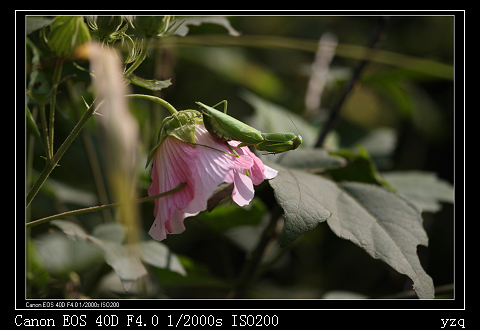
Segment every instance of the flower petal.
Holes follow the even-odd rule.
[[[150,196],[165,192],[174,188],[183,181],[188,184],[181,190],[165,197],[155,200],[155,205],[154,210],[155,220],[149,232],[152,237],[157,240],[161,240],[166,238],[166,234],[174,232],[178,225],[172,225],[172,219],[175,211],[187,207],[195,195],[195,185],[194,170],[198,162],[199,152],[193,147],[173,137],[168,136],[158,148],[156,152],[152,169],[152,183],[147,192]]]
[[[186,216],[194,215],[206,209],[208,199],[218,185],[225,181],[227,174],[235,168],[236,157],[224,153],[231,153],[231,150],[222,142],[212,137],[202,125],[198,125],[196,131],[196,142],[205,146],[196,145],[196,147],[199,151],[199,161],[194,173],[194,176],[197,182],[194,198],[185,210]]]
[[[266,165],[264,165],[264,178],[267,179],[271,179],[275,178],[278,173],[278,171]]]
[[[234,171],[234,188],[232,194],[232,200],[240,206],[244,206],[250,203],[254,196],[254,190],[252,180],[245,174],[241,171],[238,170]]]
[[[148,233],[156,240],[164,240],[169,233],[180,233],[185,230],[184,221],[186,217],[193,216],[206,209],[208,200],[217,186],[223,182],[234,182],[234,187],[231,198],[240,206],[246,205],[254,198],[254,190],[253,185],[276,176],[278,172],[262,163],[247,147],[236,147],[241,142],[233,141],[229,142],[240,157],[231,156],[232,151],[227,144],[212,137],[203,125],[197,125],[195,129],[195,140],[197,144],[195,147],[177,139],[171,135],[164,139],[156,151],[151,175],[152,183],[148,191],[150,196],[173,189],[182,182],[188,183],[183,189],[175,193],[156,200],[154,210],[155,220]]]

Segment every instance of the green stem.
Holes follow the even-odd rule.
[[[84,126],[90,117],[94,114],[95,110],[92,103],[83,116],[63,143],[59,148],[55,154],[50,161],[47,161],[44,169],[31,189],[27,195],[26,200],[26,206],[28,207],[33,199],[36,195],[41,187],[60,160],[65,152]]]
[[[49,136],[47,123],[45,113],[45,106],[44,102],[39,103],[39,108],[40,116],[42,124],[44,141],[46,156],[47,159],[50,159],[50,155],[54,153],[50,151],[50,149]]]
[[[111,204],[91,207],[70,211],[58,214],[44,218],[29,222],[26,225],[27,228],[37,225],[42,224],[55,219],[86,213],[99,211],[112,208],[117,207],[121,205],[121,203],[113,203]],[[174,193],[180,190],[186,186],[186,183],[181,183],[173,189],[163,193],[152,196],[136,199],[131,202],[136,204],[151,201],[156,199],[161,198]]]
[[[141,63],[145,60],[151,40],[151,38],[146,38],[141,52],[139,56],[135,62],[131,65],[125,73],[124,75],[127,77],[135,70],[136,70]]]
[[[140,98],[145,99],[158,103],[162,105],[169,110],[172,115],[178,112],[171,104],[164,100],[158,97],[150,95],[140,94],[129,94],[125,96],[127,97],[136,98]]]
[[[60,56],[56,63],[52,84],[54,86],[53,89],[51,101],[50,106],[49,129],[49,138],[48,142],[50,144],[48,148],[49,153],[47,157],[50,161],[53,157],[54,149],[53,139],[54,141],[54,124],[55,112],[56,98],[58,83],[59,83],[63,66],[64,58]]]

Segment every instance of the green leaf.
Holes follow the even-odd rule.
[[[138,86],[154,91],[158,91],[165,88],[170,87],[171,83],[170,79],[162,81],[156,80],[148,80],[137,76],[132,73],[126,79],[132,83]]]
[[[90,240],[102,249],[106,263],[110,265],[115,272],[120,278],[126,292],[128,292],[135,280],[146,275],[147,272],[139,257],[139,251],[136,246],[128,245],[124,245],[106,240],[97,239],[95,236],[89,236]]]
[[[282,248],[291,243],[303,233],[314,228],[317,224],[326,220],[329,226],[337,236],[351,241],[362,248],[374,258],[382,260],[399,272],[410,277],[414,284],[414,288],[420,298],[434,298],[433,280],[423,270],[416,252],[417,244],[427,245],[428,239],[422,225],[421,211],[411,202],[399,194],[394,193],[390,190],[376,185],[356,182],[345,182],[338,184],[321,176],[307,173],[298,170],[283,168],[277,165],[276,168],[279,172],[276,178],[269,181],[279,204],[285,211],[285,227],[281,244]]]
[[[349,182],[344,182],[341,189],[337,194],[337,202],[327,207],[332,210],[333,216],[328,220],[328,224],[337,236],[350,240],[362,248],[375,259],[379,259],[387,263],[398,272],[409,276],[413,282],[414,289],[420,299],[434,299],[434,293],[433,279],[422,269],[417,253],[417,244],[428,246],[428,237],[422,225],[421,211],[412,203],[400,195],[396,194],[385,188],[369,184]]]
[[[454,203],[454,193],[453,186],[448,182],[437,177],[436,173],[417,171],[393,171],[391,172],[382,173],[383,177],[395,188],[409,199],[423,211],[436,212],[442,208],[440,202]]]
[[[41,138],[40,133],[28,107],[27,105],[26,110],[26,118],[27,130],[29,133],[34,135],[34,136],[41,145],[43,146],[43,142]]]
[[[345,158],[331,154],[324,149],[314,149],[300,148],[292,152],[287,152],[280,155],[276,155],[277,163],[283,166],[292,168],[316,171],[323,171],[329,169],[335,169],[344,167],[347,163]]]
[[[116,223],[98,225],[94,231],[94,235],[89,235],[79,226],[69,221],[59,220],[54,220],[50,222],[61,229],[70,238],[75,241],[80,241],[99,247],[107,264],[109,264],[119,277],[124,287],[125,291],[129,291],[134,281],[148,273],[141,260],[160,268],[166,268],[172,271],[185,275],[185,271],[175,255],[170,252],[166,246],[157,242],[151,241],[141,242],[138,244],[122,244],[124,236],[124,231],[123,227]]]
[[[229,21],[226,17],[218,16],[209,16],[205,17],[197,16],[193,16],[191,17],[187,17],[183,25],[180,26],[172,35],[186,36],[189,31],[188,25],[198,26],[204,23],[216,24],[224,27],[228,31],[229,35],[234,36],[238,36],[241,34],[234,29],[231,25]]]
[[[331,216],[331,212],[324,206],[328,204],[324,199],[325,195],[324,190],[335,190],[335,184],[331,181],[327,180],[322,177],[309,174],[304,172],[286,168],[282,168],[276,164],[275,168],[280,171],[275,178],[268,181],[274,190],[275,198],[284,211],[285,225],[280,247],[284,247],[290,244],[305,232],[313,229],[320,223],[326,220]],[[326,189],[327,185],[332,187]]]
[[[206,224],[214,230],[221,231],[240,226],[251,226],[258,225],[261,221],[266,209],[265,205],[260,200],[256,198],[251,201],[251,203],[244,207],[238,207],[238,205],[228,204],[219,205],[209,213],[203,212],[196,216],[197,219]],[[231,191],[229,196],[231,196]]]
[[[38,253],[36,247],[37,243],[30,240],[28,240],[26,245],[27,263],[26,268],[27,274],[26,272],[27,285],[36,287],[41,290],[44,290],[47,286],[50,279],[50,275],[47,270],[41,257]]]
[[[170,249],[164,244],[160,242],[152,240],[141,242],[142,254],[142,260],[147,263],[158,268],[167,269],[185,276],[188,274],[185,269],[176,255],[172,253]]]
[[[361,145],[357,147],[358,152],[345,149],[339,150],[331,153],[332,157],[334,155],[342,157],[348,160],[348,165],[341,168],[334,168],[327,171],[337,181],[351,181],[369,183],[375,184],[393,189],[383,177],[379,173],[374,163],[367,152]]]

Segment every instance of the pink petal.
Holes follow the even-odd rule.
[[[278,173],[278,171],[266,165],[264,165],[264,178],[267,179],[271,179],[275,178]]]
[[[179,225],[172,226],[172,220],[175,210],[186,208],[194,197],[195,189],[195,180],[193,175],[199,156],[199,151],[187,144],[172,137],[167,137],[158,148],[156,152],[152,169],[152,183],[147,192],[150,196],[165,192],[174,188],[182,182],[188,183],[183,189],[165,197],[155,200],[155,205],[154,210],[155,220],[149,232],[152,237],[157,240],[165,239],[167,233],[171,233],[178,231]]]
[[[196,147],[199,151],[199,161],[194,173],[197,182],[195,194],[195,197],[185,210],[187,216],[194,215],[206,209],[208,199],[218,185],[225,181],[227,175],[235,166],[236,158],[219,151],[220,150],[231,154],[231,150],[224,143],[212,137],[204,127],[199,125],[196,130],[196,143],[208,146],[217,150],[212,149],[202,146],[197,145]]]
[[[232,194],[232,200],[240,206],[244,206],[250,203],[254,196],[254,190],[252,180],[242,171],[236,170],[234,174],[234,188]]]
[[[169,233],[180,233],[185,230],[184,221],[186,217],[193,216],[206,209],[208,199],[219,184],[223,182],[234,182],[234,187],[231,198],[240,206],[246,205],[254,198],[254,190],[253,185],[276,176],[278,172],[262,163],[247,147],[238,148],[239,141],[229,141],[240,157],[231,156],[232,151],[225,143],[214,138],[210,135],[203,125],[197,125],[195,132],[196,146],[194,147],[171,136],[167,137],[157,149],[151,174],[152,183],[148,191],[150,196],[173,189],[181,182],[188,183],[183,189],[175,193],[156,200],[154,210],[155,220],[148,233],[156,240],[164,240]],[[248,169],[248,177],[244,171]]]
[[[247,147],[242,147],[240,148],[236,147],[241,142],[235,141],[228,142],[233,146],[234,146],[237,153],[242,154],[249,157],[253,160],[253,166],[248,168],[250,177],[254,185],[257,185],[263,182],[264,179],[273,179],[277,174],[279,172],[263,164],[263,162]]]

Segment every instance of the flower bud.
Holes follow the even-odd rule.
[[[140,33],[148,37],[161,37],[165,35],[169,29],[170,22],[174,19],[174,16],[135,16],[132,23],[135,29]]]
[[[90,40],[90,34],[82,16],[57,16],[52,22],[50,26],[50,32],[48,38],[48,46],[56,56],[67,56],[73,53],[78,46]]]
[[[122,16],[98,16],[96,20],[96,24],[98,29],[98,31],[104,38],[109,36],[114,32],[115,32],[119,29],[122,24],[123,20]]]

